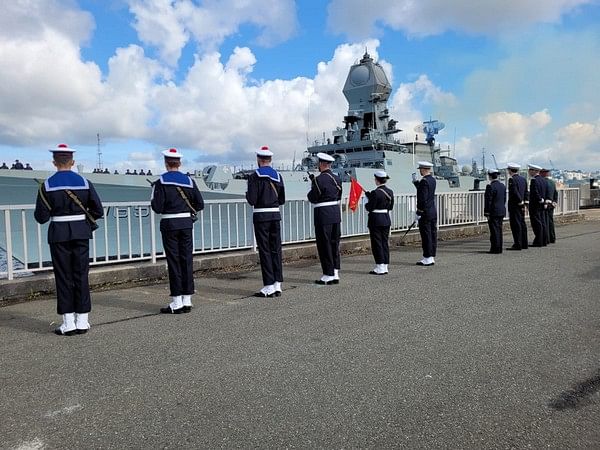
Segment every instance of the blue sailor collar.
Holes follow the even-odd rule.
[[[70,170],[66,170],[64,171],[59,171],[54,174],[45,180],[44,184],[46,192],[69,189],[70,190],[86,190],[90,188],[87,180],[78,174]]]
[[[266,177],[272,179],[273,181],[280,182],[280,176],[278,172],[276,170],[269,166],[263,166],[256,169],[257,176],[262,177]]]
[[[169,185],[176,185],[176,186],[192,188],[193,186],[192,180],[189,176],[182,173],[178,171],[170,171],[164,173],[160,176],[160,180],[162,184]]]

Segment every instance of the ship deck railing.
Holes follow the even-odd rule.
[[[104,204],[105,217],[99,221],[100,228],[94,232],[94,237],[90,242],[90,266],[146,261],[154,263],[165,257],[159,229],[160,217],[151,210],[149,201],[134,202],[108,202]],[[48,224],[40,225],[33,218],[34,204],[0,206],[0,278],[11,280],[16,277],[29,276],[33,273],[52,270],[50,254],[46,239]],[[199,254],[245,250],[256,251],[252,222],[252,208],[242,199],[230,200],[205,200],[205,208],[199,215],[193,229],[194,254]],[[477,225],[487,222],[484,216],[484,191],[479,191],[437,194],[438,227]],[[281,208],[282,220],[281,224],[282,242],[287,245],[313,241],[315,237],[313,222],[313,208],[307,200],[289,200]],[[416,208],[416,195],[412,194],[395,195],[394,208],[391,212],[391,232],[402,232],[408,229],[414,221]],[[350,237],[368,235],[367,212],[364,207],[365,196],[354,213],[348,207],[348,197],[342,199],[342,237]],[[579,188],[559,190],[559,200],[554,214],[559,215],[579,213]]]

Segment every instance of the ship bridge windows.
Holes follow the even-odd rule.
[[[387,161],[386,159],[386,164],[387,166],[391,166],[393,165],[393,161],[388,159]]]

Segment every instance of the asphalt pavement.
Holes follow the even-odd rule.
[[[487,236],[440,243],[435,267],[417,267],[420,247],[402,247],[392,252],[389,276],[368,275],[373,263],[370,255],[343,257],[340,285],[318,286],[312,282],[321,275],[318,261],[306,260],[284,266],[284,294],[278,298],[261,299],[250,296],[261,287],[260,272],[219,272],[197,278],[193,312],[181,315],[159,315],[158,308],[167,304],[168,287],[164,284],[92,293],[91,332],[64,338],[51,333],[60,320],[50,299],[0,307],[0,448],[20,449],[81,448],[569,448],[600,448],[600,222],[586,222],[559,227],[556,245],[489,256]]]

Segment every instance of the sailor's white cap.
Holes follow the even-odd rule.
[[[389,177],[385,171],[383,170],[377,170],[376,172],[375,170],[374,176],[378,178],[389,179]]]
[[[265,157],[269,157],[273,156],[273,152],[270,151],[268,146],[263,146],[258,150],[256,151],[256,155],[259,156]]]
[[[532,164],[528,164],[528,168],[531,170],[539,171],[542,170],[542,167],[538,165]]]
[[[167,150],[162,151],[163,156],[166,158],[180,159],[184,156],[175,148],[170,148]]]
[[[489,168],[491,169],[488,169],[487,173],[490,175],[498,174],[501,172],[497,169]]]
[[[62,144],[58,144],[56,148],[50,149],[48,150],[53,153],[59,153],[57,152],[64,153],[74,153],[76,150],[69,147],[68,146],[67,144],[61,143]]]
[[[429,169],[433,168],[433,164],[427,161],[419,161],[418,164],[418,168],[422,168]]]
[[[334,160],[335,159],[331,156],[325,153],[320,152],[316,155],[319,160],[327,162],[333,162]]]
[[[521,166],[519,164],[510,162],[507,164],[507,168],[510,169],[515,169],[517,170],[521,168]]]

